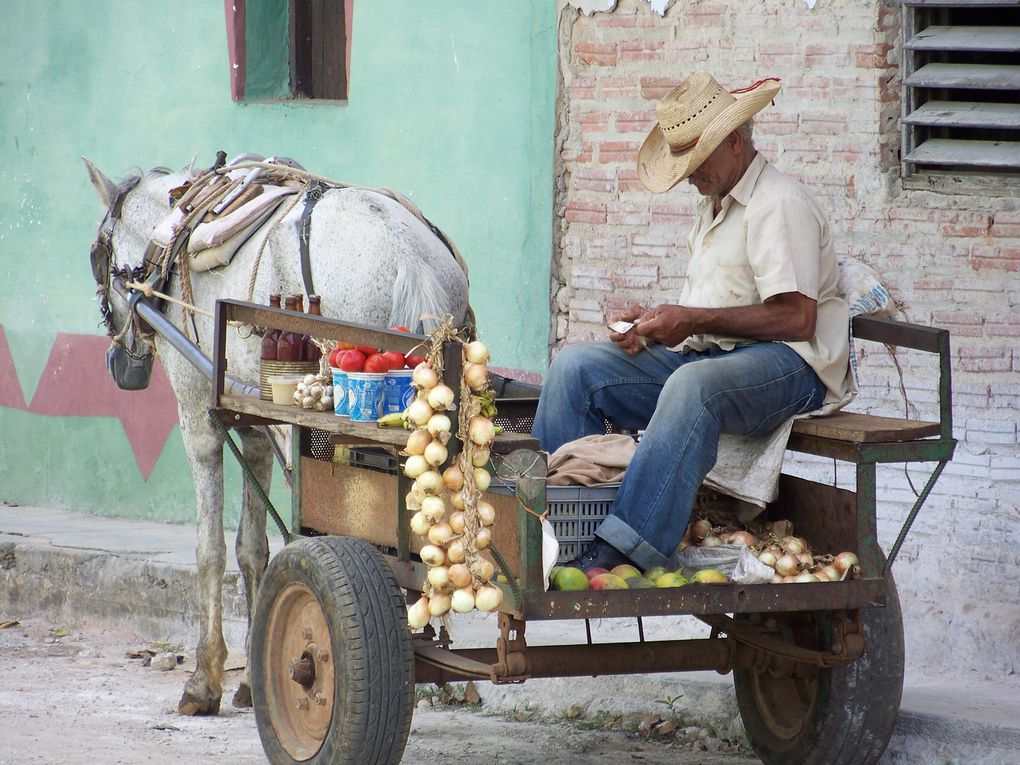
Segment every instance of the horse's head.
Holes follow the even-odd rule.
[[[148,193],[140,173],[115,184],[87,159],[83,158],[91,180],[105,209],[90,255],[90,263],[99,298],[102,320],[111,339],[111,346],[107,353],[108,369],[120,388],[128,390],[143,389],[148,386],[153,360],[151,349],[143,339],[137,322],[133,321],[126,282],[144,278],[144,250],[148,235],[156,221],[153,216],[159,214],[158,193]],[[165,171],[151,171],[144,178],[168,175]],[[167,202],[161,211],[165,214]],[[153,213],[144,214],[151,208]]]

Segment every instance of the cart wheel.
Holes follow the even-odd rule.
[[[260,737],[270,763],[363,764],[399,763],[405,747],[413,714],[414,691],[413,651],[403,597],[389,568],[376,548],[358,539],[334,536],[303,539],[287,546],[272,559],[261,585],[253,618],[250,665],[254,709]]]
[[[862,610],[862,626],[866,647],[863,656],[847,666],[828,669],[799,664],[795,676],[776,676],[768,671],[734,670],[734,683],[738,707],[751,744],[765,765],[874,765],[885,751],[897,718],[903,684],[904,650],[901,610],[895,584],[890,575],[887,581],[887,606]],[[780,633],[803,647],[826,648],[832,644],[834,622],[826,611],[780,617]]]

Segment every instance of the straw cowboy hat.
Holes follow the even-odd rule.
[[[645,140],[638,153],[638,177],[643,186],[654,193],[665,192],[690,175],[719,145],[727,136],[772,101],[781,87],[776,77],[760,80],[749,87],[727,92],[709,74],[700,73],[689,76],[656,104],[657,124]]]

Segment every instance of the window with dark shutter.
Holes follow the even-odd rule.
[[[929,186],[952,182],[1015,190],[1020,183],[1020,0],[981,0],[977,2],[938,0],[904,0],[903,139],[902,163],[905,182],[913,180]]]

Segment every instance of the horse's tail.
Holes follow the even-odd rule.
[[[406,326],[414,332],[430,333],[441,325],[451,315],[455,326],[459,326],[466,320],[473,322],[473,315],[466,301],[466,290],[462,293],[460,289],[452,290],[435,269],[430,267],[426,259],[413,253],[408,253],[399,260],[393,289],[390,316],[390,326]],[[455,305],[456,299],[461,293],[464,297],[464,305]]]

